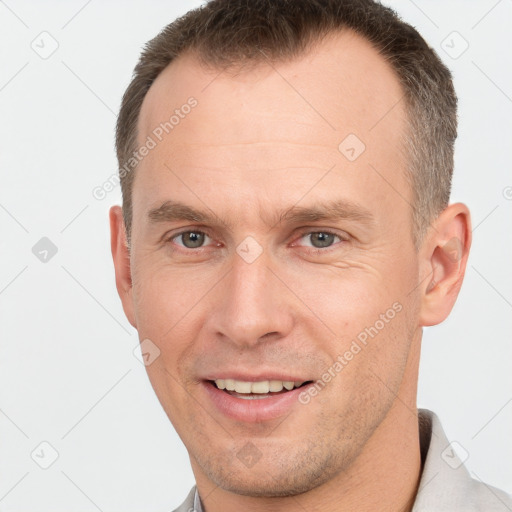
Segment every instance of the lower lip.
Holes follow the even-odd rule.
[[[219,389],[211,381],[204,381],[202,384],[207,394],[218,410],[226,416],[237,421],[250,422],[260,422],[278,418],[290,413],[294,405],[296,406],[300,405],[298,398],[301,392],[303,392],[309,385],[303,386],[281,394],[271,395],[265,398],[251,399],[238,398],[229,394],[224,391]]]

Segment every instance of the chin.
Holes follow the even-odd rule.
[[[338,455],[335,459],[331,453],[314,453],[316,448],[312,446],[299,453],[291,454],[286,458],[274,452],[272,460],[265,460],[264,456],[255,464],[251,467],[244,467],[237,458],[236,462],[229,456],[221,456],[206,460],[197,460],[202,470],[212,482],[226,491],[235,494],[252,497],[283,497],[296,496],[307,492],[331,480],[335,475],[344,470],[348,462]]]
[[[231,474],[226,478],[220,478],[216,483],[226,491],[236,494],[252,497],[283,497],[296,496],[309,491],[324,482],[312,482],[310,478],[306,475],[298,475],[282,477],[269,477],[267,471],[267,478],[263,479],[256,477],[236,477]]]

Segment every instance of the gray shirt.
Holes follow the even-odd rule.
[[[472,478],[453,448],[453,443],[449,442],[436,415],[431,411],[419,409],[420,446],[423,464],[423,469],[418,490],[412,512],[452,512],[456,511],[473,512],[512,512],[512,496],[477,479]],[[181,506],[172,512],[204,512],[196,486],[194,486]]]

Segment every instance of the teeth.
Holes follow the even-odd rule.
[[[269,390],[272,392],[278,392],[282,390],[284,386],[282,381],[271,380],[269,383]]]
[[[270,389],[270,385],[269,381],[261,381],[263,382],[259,382],[251,383],[253,384],[248,383],[249,385],[250,392],[255,393],[268,393]]]
[[[255,382],[241,381],[233,379],[216,379],[214,382],[219,389],[223,390],[234,391],[241,394],[249,394],[253,393],[260,394],[265,394],[271,392],[278,392],[283,390],[284,387],[287,390],[291,390],[294,388],[300,387],[305,381],[286,381],[270,380]]]
[[[251,393],[251,382],[247,382],[239,381],[235,380],[235,392],[240,393]]]

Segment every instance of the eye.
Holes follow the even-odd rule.
[[[302,233],[300,239],[309,239],[310,243],[309,247],[316,249],[323,249],[331,247],[335,242],[337,238],[340,242],[346,240],[341,237],[335,233],[325,230],[320,231],[311,231]]]
[[[188,231],[184,231],[173,236],[169,238],[169,241],[176,241],[177,245],[178,245],[187,249],[194,249],[201,248],[207,239],[211,241],[211,238],[204,232],[197,230],[192,230]],[[181,240],[181,243],[178,241]]]

